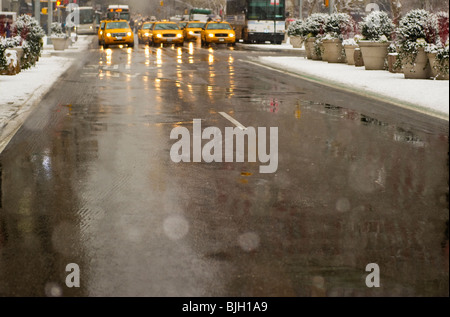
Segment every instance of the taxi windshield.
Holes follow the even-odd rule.
[[[153,23],[146,23],[148,24],[144,24],[142,28],[143,29],[151,29],[153,27]]]
[[[111,22],[106,25],[106,29],[125,29],[129,28],[128,23],[126,22]]]
[[[168,24],[161,23],[163,24],[156,24],[154,28],[154,30],[179,30],[179,28],[177,24],[172,24],[166,23]]]
[[[205,23],[191,23],[187,25],[187,28],[203,28],[205,25]]]
[[[230,25],[225,23],[209,23],[207,27],[208,30],[230,30],[232,29]]]

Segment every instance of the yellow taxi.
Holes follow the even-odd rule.
[[[102,36],[104,27],[107,20],[102,20],[100,26],[100,28],[98,30],[98,44],[101,45],[102,45]]]
[[[219,44],[224,44],[235,45],[236,41],[236,37],[235,32],[231,25],[227,22],[210,21],[206,24],[201,33],[201,41],[202,45],[208,45],[212,43]]]
[[[190,41],[195,40],[198,38],[200,38],[202,29],[205,25],[206,23],[199,21],[190,21],[185,27],[183,31],[184,31],[184,37],[186,41]]]
[[[150,42],[152,31],[153,26],[155,22],[144,22],[138,30],[137,35],[138,33],[138,40],[139,44],[146,44]]]
[[[112,20],[106,21],[103,28],[102,39],[102,44],[104,48],[108,48],[111,45],[126,45],[129,47],[134,47],[134,34],[127,20]]]
[[[188,21],[181,21],[183,22],[178,22],[178,24],[180,28],[181,29],[185,28],[185,27],[188,23]]]
[[[173,44],[183,46],[184,42],[183,30],[180,29],[177,23],[173,22],[155,22],[152,30],[151,45],[155,46],[163,44]]]

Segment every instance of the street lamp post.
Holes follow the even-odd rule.
[[[47,31],[49,38],[51,35],[51,26],[53,22],[53,5],[52,0],[48,0],[48,12],[47,10],[48,18],[47,27]]]
[[[303,15],[303,0],[299,0],[299,18],[302,19]]]
[[[277,27],[276,29],[277,23],[276,17],[277,9],[277,2],[280,0],[271,0],[274,6],[274,44],[277,44],[277,33],[276,35]]]
[[[35,13],[34,11],[36,22],[37,20],[38,25],[40,25],[40,14],[41,10],[40,5],[40,0],[34,0],[35,8]]]

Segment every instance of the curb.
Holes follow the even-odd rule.
[[[299,73],[287,70],[281,67],[275,67],[272,65],[254,59],[251,61],[247,61],[243,60],[244,62],[262,67],[279,72],[315,83],[344,91],[385,103],[423,114],[446,121],[449,121],[449,115],[445,113],[405,101],[387,96],[377,93],[350,87],[346,84],[305,73]]]

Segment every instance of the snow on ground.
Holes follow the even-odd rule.
[[[54,51],[52,45],[44,45],[44,50],[41,57],[34,68],[24,70],[14,76],[0,76],[0,152],[1,152],[32,110],[40,100],[49,90],[58,79],[72,64],[74,60],[73,53],[87,49],[90,42],[88,37],[79,37],[77,42],[73,44],[71,48],[61,51]],[[51,56],[54,52],[58,52],[61,56]]]
[[[272,50],[276,49],[283,50],[304,51],[305,49],[304,47],[300,48],[295,48],[290,44],[284,43],[279,45],[271,44],[245,44],[245,48],[249,48],[261,49]]]
[[[387,71],[368,71],[363,67],[357,67],[344,64],[336,64],[319,61],[309,60],[303,57],[259,57],[258,60],[261,64],[301,75],[310,79],[349,90],[394,102],[399,105],[427,113],[435,114],[448,120],[449,114],[449,81],[405,79],[403,74],[399,73],[395,74]]]
[[[290,43],[290,38],[287,38],[286,42],[279,45],[271,44],[245,44],[245,48],[252,48],[266,50],[286,50],[301,51],[305,51],[304,45],[302,48],[294,48]]]

